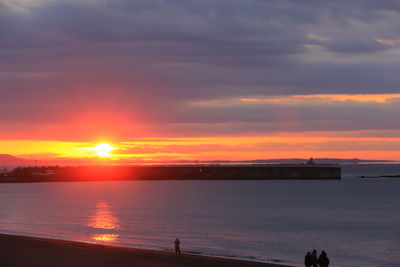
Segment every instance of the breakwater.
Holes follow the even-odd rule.
[[[33,167],[17,168],[5,176],[1,177],[0,181],[5,182],[39,182],[62,181],[91,181],[114,180],[266,180],[305,179],[341,179],[341,168],[336,165],[279,165],[257,166],[200,166],[88,166],[66,167]]]
[[[285,165],[274,165],[272,166],[202,166],[196,167],[192,166],[166,167],[135,167],[132,171],[132,177],[136,177],[136,179],[145,180],[173,179],[174,180],[254,180],[277,179],[341,179],[341,169],[337,166],[323,166],[293,165],[289,166]]]

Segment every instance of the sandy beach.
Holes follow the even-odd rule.
[[[133,266],[148,267],[164,266],[171,267],[204,266],[210,267],[215,266],[228,267],[282,267],[288,265],[282,265],[238,260],[190,254],[185,253],[178,255],[171,251],[160,251],[93,244],[78,242],[11,235],[0,234],[0,267],[56,267],[104,267],[108,266],[119,267],[135,267]]]

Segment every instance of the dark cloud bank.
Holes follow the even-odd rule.
[[[339,1],[264,1],[260,0],[242,1],[237,0],[173,1],[150,0],[110,1],[51,1],[0,1],[0,109],[1,129],[7,123],[35,122],[39,124],[72,119],[92,110],[117,110],[144,123],[187,125],[184,132],[197,131],[204,125],[212,125],[214,133],[239,132],[263,132],[281,130],[331,130],[398,129],[395,114],[399,113],[398,100],[387,103],[335,103],[317,105],[295,104],[251,104],[212,106],[193,105],[192,102],[243,97],[300,94],[370,94],[399,93],[400,45],[400,5],[398,1],[367,0]]]

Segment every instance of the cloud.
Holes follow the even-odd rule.
[[[394,99],[400,99],[400,94],[367,94],[363,95],[355,94],[323,94],[319,95],[302,95],[280,96],[275,96],[268,98],[244,98],[239,101],[246,102],[263,102],[274,103],[297,102],[309,102],[332,101],[337,101],[341,102],[345,101],[368,102],[385,103]]]
[[[0,129],[21,137],[23,128],[32,129],[31,135],[53,137],[61,130],[63,137],[88,139],[101,133],[126,137],[130,134],[207,135],[244,134],[282,131],[290,131],[398,129],[395,115],[399,110],[392,100],[384,103],[370,103],[359,101],[361,95],[371,95],[371,99],[399,93],[399,41],[400,7],[397,1],[317,1],[313,0],[291,1],[241,1],[237,0],[175,1],[154,0],[106,1],[14,1],[8,0],[0,3]],[[267,96],[271,99],[287,99],[277,105],[221,104],[220,99],[250,98],[255,96]],[[68,134],[64,129],[81,128],[83,133]],[[90,121],[92,114],[102,114],[103,120]],[[339,95],[354,96],[331,103]],[[209,103],[214,101],[214,105],[196,105],[193,103]],[[115,118],[119,118],[121,126],[114,126]],[[321,104],[322,99],[330,103]]]

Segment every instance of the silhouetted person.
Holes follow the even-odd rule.
[[[317,250],[316,252],[315,248],[311,254],[311,258],[312,266],[314,267],[318,267],[318,261]]]
[[[318,259],[318,263],[320,267],[328,267],[330,262],[329,261],[329,257],[328,259],[327,255],[325,251],[322,251]]]
[[[310,267],[312,266],[312,262],[311,253],[309,252],[308,251],[305,257],[304,262],[304,263],[306,267]]]
[[[174,241],[175,246],[175,250],[176,254],[181,254],[180,247],[180,242],[179,238],[175,238],[177,239]]]

